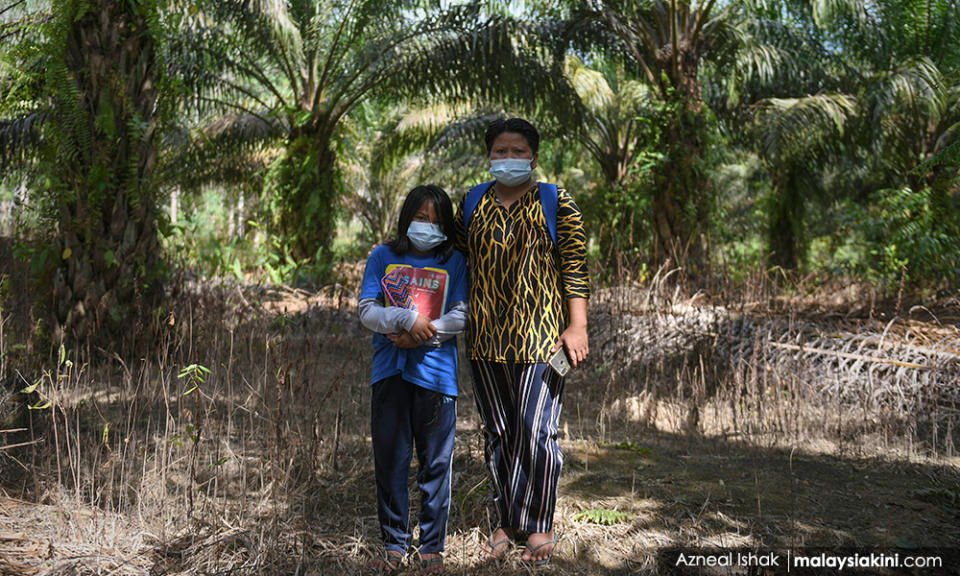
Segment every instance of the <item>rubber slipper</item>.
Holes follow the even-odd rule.
[[[403,555],[395,551],[384,551],[382,555],[371,560],[368,566],[375,574],[393,574],[397,572],[400,564],[403,560]]]
[[[505,537],[502,539],[495,542],[494,543],[492,534],[488,539],[487,544],[489,551],[483,549],[482,553],[485,558],[489,560],[499,560],[503,558],[507,552],[511,539],[510,537]],[[503,552],[497,553],[497,549],[501,546],[505,547],[504,548]]]
[[[545,546],[553,544],[555,549],[557,542],[556,538],[552,538],[532,548],[527,542],[525,546],[531,557],[535,556],[536,552]],[[548,557],[537,560],[521,560],[523,563],[534,566],[542,566],[548,564],[553,554],[553,550],[552,549]]]

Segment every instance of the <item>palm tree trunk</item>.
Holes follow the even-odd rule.
[[[140,334],[144,310],[159,288],[160,260],[155,215],[155,197],[149,180],[156,161],[154,138],[156,123],[156,47],[143,6],[126,1],[98,0],[85,6],[75,0],[62,0],[62,57],[69,86],[52,86],[58,110],[55,129],[61,133],[57,146],[58,162],[51,168],[56,181],[62,185],[54,192],[59,211],[58,266],[54,281],[58,338],[65,337],[81,340],[94,336]]]
[[[799,243],[805,208],[800,186],[795,173],[791,170],[787,175],[774,181],[775,195],[773,199],[770,224],[768,235],[770,251],[770,263],[781,268],[792,270],[797,268],[800,257]]]
[[[703,104],[693,95],[684,90],[677,90],[665,116],[663,127],[664,147],[667,151],[667,158],[661,165],[657,178],[657,186],[653,198],[653,212],[656,248],[654,262],[661,265],[668,259],[695,272],[705,265],[706,249],[695,235],[707,227],[712,194],[707,173],[701,166],[706,130],[706,119],[703,112]]]
[[[328,139],[309,133],[294,138],[281,158],[272,166],[266,182],[267,192],[275,198],[274,219],[278,232],[285,241],[291,257],[302,263],[313,263],[319,253],[321,260],[325,260],[332,242],[338,203],[337,185],[335,169],[335,156],[329,145]]]

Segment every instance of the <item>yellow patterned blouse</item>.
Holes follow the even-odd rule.
[[[508,208],[501,206],[491,186],[484,194],[471,216],[469,238],[463,233],[463,200],[459,206],[455,219],[459,231],[457,245],[466,256],[470,273],[469,316],[467,339],[470,358],[497,362],[520,363],[546,362],[551,348],[556,343],[568,320],[566,298],[589,298],[590,285],[586,261],[586,239],[580,210],[565,189],[558,188],[557,247],[551,239],[541,205],[538,186],[534,186]]]

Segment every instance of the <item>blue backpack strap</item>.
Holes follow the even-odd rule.
[[[558,189],[555,184],[545,183],[540,183],[539,187],[541,206],[553,244],[557,247],[557,228],[558,206]]]
[[[546,221],[549,233],[554,245],[557,246],[558,189],[555,184],[545,183],[540,183],[539,187],[541,207]],[[468,239],[469,222],[473,212],[486,192],[496,181],[492,181],[477,185],[468,191],[464,204],[463,218],[465,235]]]
[[[478,185],[470,189],[467,194],[464,204],[464,209],[463,216],[465,237],[469,238],[468,229],[469,231],[469,223],[472,213],[478,205],[484,194],[496,181],[490,181]]]

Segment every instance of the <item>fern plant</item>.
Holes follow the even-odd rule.
[[[914,283],[922,279],[939,278],[954,286],[960,279],[960,207],[948,196],[929,188],[914,191],[907,188],[881,190],[874,194],[874,199],[869,208],[858,211],[868,245],[870,268],[882,279],[895,283],[905,274],[906,279]]]
[[[576,521],[580,521],[608,526],[625,523],[632,519],[634,515],[622,511],[605,509],[589,509],[576,514],[574,518]]]

